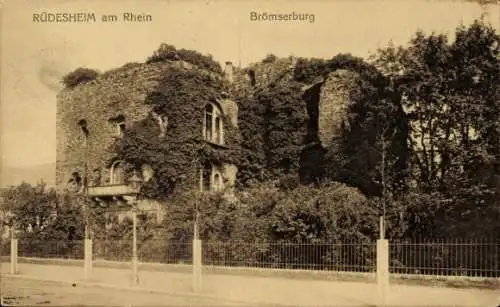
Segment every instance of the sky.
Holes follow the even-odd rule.
[[[56,94],[60,88],[59,81],[63,75],[79,67],[88,67],[103,71],[121,66],[128,62],[143,62],[163,42],[180,48],[193,49],[204,54],[210,54],[219,62],[231,61],[237,66],[260,60],[270,53],[280,56],[294,56],[330,58],[339,53],[350,53],[356,56],[366,57],[392,40],[396,44],[406,44],[418,29],[428,33],[434,31],[451,35],[460,23],[469,24],[486,12],[486,20],[500,31],[500,4],[484,6],[465,1],[441,0],[334,0],[308,1],[304,0],[272,1],[232,1],[100,0],[4,0],[1,21],[0,128],[1,163],[3,167],[26,167],[55,162],[56,128]],[[123,13],[150,14],[153,22],[127,23],[121,20],[113,23],[33,23],[33,14],[43,13],[94,13],[99,20],[102,14],[116,14],[121,19]],[[314,22],[251,21],[251,12],[315,14]]]

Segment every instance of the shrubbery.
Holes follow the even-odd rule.
[[[99,76],[99,72],[93,69],[85,68],[79,68],[74,71],[69,73],[65,76],[63,77],[62,82],[67,88],[73,88],[80,84],[81,84],[94,80]]]
[[[173,61],[180,60],[190,63],[200,68],[213,72],[220,74],[222,73],[222,69],[219,64],[219,63],[213,60],[212,56],[208,55],[208,56],[203,55],[198,52],[192,50],[182,49],[178,49],[174,46],[166,44],[162,44],[154,53],[154,54],[147,59],[145,63],[161,62],[159,61],[169,60]]]

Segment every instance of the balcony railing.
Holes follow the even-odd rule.
[[[112,196],[129,195],[133,195],[137,193],[137,190],[132,187],[132,186],[125,184],[113,184],[115,185],[96,186],[92,186],[88,188],[88,195],[97,197],[98,196]]]

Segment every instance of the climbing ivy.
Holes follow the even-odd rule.
[[[317,142],[317,128],[312,127],[313,118],[309,118],[308,109],[318,109],[319,95],[314,99],[305,96],[304,88],[314,84],[319,84],[317,90],[321,91],[321,86],[329,74],[339,69],[344,69],[353,71],[359,75],[359,83],[355,85],[356,90],[350,93],[350,100],[356,102],[352,107],[351,111],[359,115],[360,121],[380,99],[389,95],[385,90],[388,81],[380,74],[377,69],[362,59],[346,54],[341,54],[329,60],[299,58],[292,71],[283,70],[284,74],[276,76],[276,80],[268,80],[263,87],[255,87],[250,95],[238,99],[239,106],[240,128],[243,137],[242,144],[243,149],[242,164],[238,174],[239,184],[244,185],[254,181],[280,180],[286,177],[297,175],[301,163],[300,159],[301,153],[306,145]],[[273,56],[269,56],[255,67],[263,66],[266,71],[268,66],[278,62]],[[332,171],[316,170],[316,174],[332,174]],[[317,167],[322,168],[320,161],[316,161]]]
[[[153,168],[154,174],[153,179],[144,186],[144,192],[147,196],[159,199],[164,198],[178,188],[190,188],[197,187],[198,174],[198,166],[208,162],[217,165],[225,163],[231,163],[238,164],[239,150],[237,130],[227,116],[222,118],[225,129],[224,133],[226,146],[222,148],[203,141],[201,133],[205,107],[207,103],[216,101],[226,88],[224,81],[205,73],[199,68],[190,68],[170,67],[165,73],[158,85],[146,98],[146,104],[151,105],[152,113],[144,119],[134,124],[114,146],[117,155],[137,169],[142,165],[147,164]],[[165,137],[161,137],[159,124],[153,114],[162,115],[168,117],[168,127]]]

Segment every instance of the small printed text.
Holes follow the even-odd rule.
[[[251,21],[270,22],[304,22],[315,23],[315,14],[303,13],[299,13],[293,12],[285,14],[281,13],[269,13],[267,12],[259,13],[252,11],[249,16]]]
[[[91,12],[65,13],[55,13],[42,12],[38,13],[33,13],[32,21],[38,23],[94,23],[98,22],[107,23],[123,22],[130,23],[145,23],[152,22],[153,18],[151,14],[143,13],[125,12],[121,14],[103,14],[99,15],[95,13]]]

